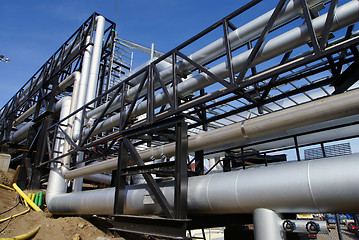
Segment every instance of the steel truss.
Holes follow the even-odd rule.
[[[181,113],[185,115],[189,121],[189,130],[201,126],[206,131],[210,125],[228,117],[256,108],[261,113],[267,104],[302,93],[332,85],[336,88],[334,94],[346,91],[356,80],[356,57],[359,37],[352,35],[353,26],[348,27],[346,35],[341,39],[330,44],[326,42],[336,3],[331,3],[323,35],[320,40],[313,38],[319,34],[314,34],[311,41],[312,50],[307,52],[303,55],[290,58],[292,51],[284,54],[279,64],[261,71],[257,71],[255,66],[251,68],[251,75],[247,72],[270,30],[270,26],[275,21],[285,1],[280,1],[270,20],[268,25],[257,39],[250,56],[246,64],[237,76],[233,75],[232,62],[232,52],[238,49],[229,49],[230,44],[227,36],[230,29],[236,29],[230,20],[252,7],[261,1],[253,1],[221,20],[194,37],[167,53],[136,73],[87,104],[77,111],[82,111],[84,116],[92,104],[107,95],[119,96],[121,103],[118,111],[107,113],[115,99],[114,97],[106,103],[106,108],[101,112],[85,135],[81,132],[79,145],[73,144],[74,150],[67,154],[73,154],[78,151],[87,151],[91,152],[91,148],[102,144],[106,144],[104,155],[110,153],[111,147],[116,146],[115,140],[122,135],[123,130],[135,127],[142,127]],[[206,66],[214,60],[201,65],[188,58],[181,50],[219,27],[223,27],[226,41],[226,51],[224,55],[228,62],[228,78],[222,79],[211,73]],[[191,95],[184,97],[178,95],[177,86],[185,73],[179,71],[175,63],[179,59],[189,62],[192,67],[191,72],[204,72],[224,88],[210,92],[205,88],[198,90],[198,94]],[[280,93],[272,96],[271,92],[279,88],[320,73],[326,73],[330,71],[332,75],[315,80],[289,90]],[[114,115],[118,113],[121,117],[119,125],[106,133],[96,134],[96,128],[104,120]],[[157,65],[168,58],[172,58],[172,81],[164,81],[160,76]],[[247,103],[233,107],[236,109],[212,116],[209,112],[215,109],[242,100]],[[146,102],[147,108],[145,113],[139,118],[133,118],[134,109],[140,102]],[[131,81],[136,78],[141,78],[134,96],[130,98],[126,98],[126,90],[134,86]],[[158,92],[162,93],[168,101],[160,107],[156,106],[154,99]],[[311,27],[311,17],[304,14],[305,20],[311,32],[315,30]],[[351,65],[343,71],[344,65]],[[249,41],[248,45],[252,45]]]
[[[186,118],[189,131],[200,128],[205,131],[222,120],[253,109],[258,109],[259,114],[267,111],[265,105],[271,103],[316,89],[321,89],[332,84],[335,88],[334,95],[345,91],[357,81],[357,46],[359,42],[359,37],[352,34],[353,26],[348,27],[345,36],[338,40],[328,43],[333,16],[338,1],[331,1],[322,37],[318,39],[311,22],[314,15],[308,7],[305,0],[301,0],[304,14],[304,20],[308,27],[311,39],[309,43],[312,49],[301,55],[292,57],[292,50],[282,55],[282,60],[275,66],[259,71],[252,63],[271,30],[273,24],[285,2],[281,0],[278,4],[262,34],[257,38],[235,49],[231,49],[228,37],[229,31],[237,29],[230,20],[250,9],[261,1],[255,0],[244,6],[216,23],[184,43],[150,63],[148,66],[137,72],[104,93],[72,114],[82,111],[83,117],[90,109],[91,104],[96,102],[108,95],[113,96],[108,102],[85,135],[82,131],[79,137],[79,145],[72,142],[73,150],[49,161],[56,161],[67,155],[74,155],[81,150],[88,156],[81,160],[87,164],[100,157],[106,159],[109,155],[118,153],[118,164],[116,182],[116,202],[114,210],[117,230],[183,238],[183,231],[186,227],[186,221],[180,221],[186,218],[186,214],[176,215],[162,195],[150,173],[168,172],[173,166],[172,162],[156,165],[144,166],[142,160],[137,152],[143,145],[152,146],[164,144],[164,139],[175,141],[177,145],[182,143],[174,137],[169,138],[167,133],[159,131],[159,124],[180,114]],[[142,174],[159,204],[161,205],[165,219],[142,218],[122,215],[125,183],[124,176],[133,174]],[[223,34],[226,50],[224,54],[203,64],[197,63],[186,56],[181,50],[218,28],[223,28]],[[199,89],[198,93],[184,97],[179,95],[177,88],[181,78],[195,72],[204,72],[223,88],[208,92],[208,88]],[[238,75],[234,74],[232,59],[232,53],[244,46],[252,50],[247,62],[242,68]],[[222,56],[227,60],[229,78],[220,78],[210,72],[207,67]],[[282,87],[310,77],[322,73],[328,73],[330,71],[331,75],[303,84],[275,95],[270,93]],[[96,134],[96,127],[115,114],[119,114],[121,119],[118,125],[106,133]],[[172,62],[172,77],[170,81],[162,80],[157,65],[163,61]],[[204,151],[198,151],[195,156],[196,168],[196,174],[208,174],[203,167]],[[214,115],[209,114],[219,108],[238,101],[246,102],[229,111]],[[228,159],[241,159],[243,170],[246,166],[244,148],[250,146],[238,146],[241,151],[234,157],[228,154]],[[179,59],[192,65],[190,72],[181,72],[176,64]],[[137,105],[146,102],[146,111],[138,118],[133,117]],[[126,96],[126,90],[134,87],[133,80],[140,78],[135,95],[130,98]],[[166,97],[166,103],[159,107],[155,104],[155,96],[160,92]],[[154,227],[160,223],[165,226],[175,224],[175,229],[165,228],[164,232]],[[116,100],[121,102],[118,110],[111,113],[108,111]],[[55,136],[56,128],[61,129],[61,121],[50,128],[50,135]],[[128,154],[136,166],[129,167]],[[270,160],[264,152],[263,160],[267,164]],[[183,173],[176,168],[176,180]],[[185,209],[185,198],[182,198],[181,203]],[[93,152],[94,147],[99,151]],[[295,142],[296,136],[292,136]]]
[[[99,159],[105,161],[111,156],[116,156],[118,160],[117,171],[112,175],[116,188],[114,212],[115,219],[118,223],[113,230],[136,232],[173,237],[185,238],[185,230],[189,228],[186,204],[187,184],[187,136],[198,132],[205,131],[225,125],[225,121],[233,122],[232,117],[248,119],[252,116],[243,117],[243,113],[256,112],[255,116],[275,110],[269,108],[268,104],[272,103],[284,108],[277,101],[282,100],[292,100],[292,96],[301,94],[308,97],[311,90],[320,89],[329,96],[323,87],[334,86],[334,95],[348,90],[358,79],[357,65],[359,37],[352,26],[348,27],[344,36],[329,42],[331,35],[330,31],[338,1],[331,1],[323,31],[319,35],[313,28],[312,21],[318,14],[308,7],[306,0],[300,0],[303,11],[304,21],[310,34],[309,50],[300,55],[293,56],[293,51],[287,51],[275,65],[259,70],[254,61],[269,34],[274,33],[276,29],[286,26],[286,24],[271,29],[286,1],[280,0],[260,36],[232,49],[228,34],[236,29],[233,19],[256,6],[262,0],[254,0],[240,8],[182,44],[155,60],[139,71],[112,87],[110,82],[113,67],[117,64],[114,60],[114,23],[108,20],[107,39],[102,52],[102,66],[99,76],[99,90],[96,98],[68,116],[55,122],[52,109],[55,101],[59,96],[57,89],[59,84],[74,71],[80,70],[83,52],[89,44],[85,44],[86,36],[93,33],[95,14],[88,19],[75,33],[34,76],[1,110],[1,139],[4,147],[9,138],[15,119],[36,104],[36,112],[28,119],[35,122],[31,136],[25,146],[8,146],[25,148],[24,158],[28,166],[34,163],[35,168],[47,167],[49,163],[58,161],[66,156],[71,156],[73,160],[70,170],[77,168],[79,163],[88,164]],[[127,175],[142,174],[151,191],[162,210],[161,218],[146,218],[123,215],[124,198]],[[222,35],[225,45],[224,54],[200,64],[192,60],[184,53],[185,48],[218,29],[223,30]],[[175,160],[157,164],[145,165],[138,153],[141,149],[164,144],[171,142],[176,144]],[[194,93],[181,95],[178,90],[178,86],[187,75],[204,73],[216,82],[213,88],[201,87]],[[175,177],[176,187],[174,209],[164,197],[152,175],[153,173]],[[77,114],[82,113],[81,131],[77,142],[66,134],[64,121]],[[243,49],[251,49],[250,55],[238,74],[234,72],[232,54]],[[70,151],[57,157],[53,156],[56,137],[59,131],[72,146]],[[227,63],[227,78],[218,77],[207,69],[219,59],[225,59]],[[208,174],[204,170],[203,159],[208,152],[197,151],[194,158],[196,175]],[[106,120],[117,115],[121,117],[119,123],[108,130],[99,132],[98,127]],[[162,79],[158,66],[163,62],[172,63],[172,73],[170,79]],[[85,120],[87,114],[100,104],[104,106],[88,129]],[[252,146],[242,145],[234,147],[241,152],[234,152],[234,158],[243,160],[242,167],[246,168],[244,149]],[[162,94],[166,100],[160,107],[156,102],[157,94]],[[191,67],[184,71],[176,64],[180,61],[188,63]],[[83,158],[76,162],[75,158],[79,152],[84,152]],[[147,106],[143,112],[137,112],[139,104]],[[147,227],[164,224],[165,229]],[[130,96],[126,93],[130,89],[135,89],[134,94]],[[228,160],[232,149],[220,149],[228,152]],[[120,103],[116,109],[112,109],[114,103]],[[264,154],[264,158],[266,165],[268,160]],[[317,79],[319,74],[326,75]],[[80,47],[74,48],[75,42]],[[36,183],[41,182],[37,176]],[[290,136],[295,140],[297,136]]]
[[[114,210],[115,227],[110,230],[150,234],[168,237],[176,237],[180,236],[185,239],[187,218],[187,158],[188,154],[187,149],[187,125],[183,117],[176,117],[163,122],[159,122],[154,124],[149,127],[138,128],[131,131],[126,131],[119,140],[119,146],[118,162],[115,183],[116,188]],[[126,175],[142,174],[154,197],[154,201],[158,203],[161,207],[165,218],[158,218],[123,215],[125,197]],[[176,146],[176,154],[174,162],[166,162],[158,164],[145,165],[130,139],[137,139],[142,136],[153,133],[157,133],[174,129],[174,135]],[[175,181],[174,202],[173,209],[170,204],[160,189],[157,183],[150,173],[159,173],[174,176]],[[129,159],[137,165],[130,167]],[[162,172],[165,168],[166,172]]]
[[[40,185],[40,179],[47,171],[42,168],[42,163],[48,159],[48,151],[49,137],[46,130],[53,124],[54,118],[54,104],[62,97],[71,94],[71,86],[60,90],[59,85],[74,72],[82,69],[83,54],[87,47],[94,44],[92,42],[86,43],[87,37],[93,35],[97,13],[93,13],[78,29],[48,60],[30,79],[8,102],[0,111],[0,137],[3,149],[17,149],[18,153],[24,152],[23,157],[23,165],[28,166],[28,169],[23,169],[28,181],[23,181],[23,186],[31,185],[31,187],[38,188]],[[18,129],[13,127],[17,118],[27,111],[33,111],[25,121],[35,123],[31,128],[31,133],[27,139],[25,144],[8,144],[11,133]],[[109,27],[105,30],[106,40],[103,49],[102,61],[104,62],[102,66],[104,72],[112,73],[108,70],[113,66],[106,64],[107,59],[112,55],[112,51],[114,44],[115,32],[115,24],[109,20],[107,20]],[[111,76],[102,74],[99,78],[101,82],[106,81]],[[18,128],[23,127],[21,123]]]

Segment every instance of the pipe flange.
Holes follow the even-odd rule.
[[[282,225],[283,229],[287,232],[294,232],[292,231],[296,230],[296,224],[293,222],[289,220],[285,220]]]
[[[306,228],[308,232],[308,233],[313,234],[317,234],[320,230],[320,225],[318,223],[311,221],[310,221],[306,224]]]

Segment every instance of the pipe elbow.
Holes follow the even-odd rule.
[[[68,167],[64,165],[62,165],[60,169],[61,176],[64,178],[67,178],[65,177],[69,171]]]
[[[78,71],[74,71],[76,72],[72,72],[74,73],[72,74],[74,78],[75,81],[80,81],[81,77],[81,73]]]

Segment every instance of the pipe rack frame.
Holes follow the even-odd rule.
[[[81,111],[85,114],[86,109],[91,105],[107,94],[113,93],[124,96],[124,89],[132,87],[131,80],[142,75],[138,90],[131,103],[127,103],[124,97],[122,99],[121,106],[117,114],[121,115],[120,126],[120,130],[116,133],[110,134],[90,143],[85,143],[96,131],[96,127],[101,124],[101,120],[106,119],[107,111],[111,106],[112,102],[108,102],[106,107],[87,132],[85,136],[80,135],[80,145],[66,155],[74,154],[77,151],[89,150],[93,146],[111,141],[110,146],[113,146],[115,141],[125,129],[131,129],[131,118],[136,107],[135,102],[140,99],[140,93],[147,84],[147,100],[146,121],[138,121],[133,126],[134,128],[147,125],[150,123],[162,120],[192,108],[204,111],[210,107],[206,103],[217,98],[229,97],[221,101],[224,103],[233,99],[232,94],[235,93],[238,98],[244,98],[250,102],[248,105],[220,116],[210,117],[203,116],[198,118],[190,116],[190,119],[198,121],[190,126],[190,128],[202,125],[204,127],[212,121],[220,119],[237,112],[248,110],[252,108],[260,108],[265,104],[305,91],[332,84],[338,76],[319,80],[318,82],[305,86],[301,89],[296,89],[274,97],[268,97],[270,89],[281,84],[285,84],[291,81],[295,81],[298,78],[283,79],[278,77],[279,75],[304,65],[318,61],[325,58],[336,59],[337,62],[327,61],[328,65],[323,67],[318,67],[299,76],[314,74],[330,69],[339,68],[345,63],[351,63],[355,60],[352,58],[343,59],[333,56],[348,49],[353,49],[359,42],[359,36],[350,38],[350,33],[347,38],[334,45],[328,45],[319,52],[313,52],[299,59],[290,60],[288,54],[286,54],[279,65],[274,68],[268,69],[248,77],[243,81],[236,83],[219,78],[209,72],[204,66],[197,64],[180,52],[180,50],[205,34],[213,30],[213,26],[168,53],[164,55],[130,77],[82,107]],[[215,92],[190,99],[185,100],[177,94],[178,76],[176,68],[174,64],[172,65],[173,73],[173,78],[171,83],[173,86],[173,92],[169,92],[166,86],[166,82],[162,81],[156,65],[171,56],[175,64],[177,58],[182,58],[189,62],[197,69],[208,74],[213,79],[226,87]],[[154,93],[159,88],[166,97],[169,108],[155,112]],[[259,100],[253,98],[254,90],[245,90],[253,86],[256,92],[264,92]],[[217,24],[230,24],[227,18],[225,18]],[[263,83],[266,79],[271,79],[268,83],[258,86],[259,83]],[[155,89],[155,82],[159,82],[160,87]],[[226,49],[226,55],[231,55],[230,49]],[[231,64],[230,56],[228,66],[232,65]],[[266,28],[263,35],[269,30]],[[193,111],[189,113],[197,113]]]
[[[278,16],[280,10],[283,6],[285,0],[280,0],[270,20],[270,24],[260,34],[254,47],[251,47],[252,40],[247,43],[251,51],[247,64],[239,71],[239,75],[235,77],[232,54],[236,49],[230,49],[229,28],[235,29],[230,19],[258,4],[259,0],[254,0],[209,28],[154,61],[116,86],[104,92],[99,91],[99,96],[64,118],[49,127],[54,121],[47,116],[54,116],[50,111],[43,113],[41,107],[53,105],[58,85],[66,77],[58,75],[57,62],[64,62],[63,69],[69,70],[78,68],[82,52],[90,45],[85,43],[81,49],[73,56],[62,46],[60,55],[67,55],[63,59],[52,57],[50,64],[52,68],[43,70],[37,79],[30,83],[30,94],[25,94],[25,102],[17,95],[3,109],[0,116],[2,139],[5,143],[10,132],[9,128],[16,118],[16,111],[24,112],[32,106],[29,102],[33,102],[37,94],[53,83],[53,92],[47,92],[40,96],[34,118],[41,125],[36,130],[32,139],[45,139],[36,152],[36,168],[41,167],[84,151],[89,154],[81,162],[91,161],[102,155],[106,157],[116,151],[118,157],[117,174],[112,176],[116,186],[115,194],[114,215],[116,220],[123,223],[129,223],[133,220],[137,221],[138,217],[123,215],[125,187],[124,176],[132,173],[143,174],[167,218],[163,222],[176,222],[178,232],[171,228],[167,230],[183,238],[186,228],[187,210],[185,197],[187,193],[187,130],[184,118],[194,120],[198,123],[190,125],[190,129],[202,125],[205,130],[211,122],[236,113],[232,111],[213,118],[207,115],[212,105],[207,104],[218,97],[224,104],[234,98],[247,100],[250,105],[234,110],[238,112],[255,108],[262,109],[265,104],[299,93],[335,83],[339,77],[343,77],[346,85],[334,85],[338,91],[346,91],[351,77],[356,74],[355,69],[357,65],[355,58],[359,54],[355,50],[359,44],[359,36],[351,36],[352,28],[348,27],[346,37],[342,40],[332,44],[327,42],[334,16],[335,7],[330,7],[322,33],[316,34],[311,17],[308,13],[305,0],[299,0],[303,7],[305,21],[312,44],[311,51],[300,58],[290,58],[291,51],[285,53],[280,63],[257,73],[255,59],[264,43],[267,34],[271,31],[270,27]],[[149,172],[155,169],[144,169],[142,160],[136,149],[139,143],[150,143],[155,140],[176,143],[176,178],[178,188],[174,210],[170,207]],[[225,41],[225,55],[229,79],[217,76],[207,69],[207,63],[201,64],[183,54],[182,49],[218,27],[222,27]],[[77,144],[63,129],[62,123],[77,114],[82,115],[81,129],[85,127],[85,115],[93,106],[97,106],[110,95],[123,96],[119,107],[113,112],[107,112],[115,100],[115,96],[108,102],[104,109],[88,129],[80,133]],[[202,72],[223,88],[206,94],[206,86],[195,89],[199,94],[194,96],[179,93],[178,88],[186,72],[181,72],[176,63],[178,59],[184,59],[191,67],[191,71]],[[310,76],[329,69],[334,70],[332,76],[273,97],[269,93],[274,87],[292,82],[304,76]],[[73,149],[57,157],[47,159],[47,152],[54,152],[54,141],[57,131],[62,131]],[[101,125],[103,120],[109,119],[115,114],[121,115],[120,121],[113,124],[118,130],[94,138],[98,133],[96,127]],[[172,80],[168,82],[161,78],[159,67],[160,63],[172,57]],[[296,70],[308,63],[315,63],[323,59],[329,59],[325,63],[295,76],[278,77],[291,70]],[[110,50],[103,48],[101,60],[113,54],[114,24],[104,31],[108,33],[105,45],[111,44]],[[130,102],[126,97],[126,89],[134,87],[131,80],[140,76],[138,87]],[[137,107],[138,102],[145,104],[145,120],[138,118]],[[98,75],[101,86],[110,78],[110,72],[106,75],[103,67]],[[170,132],[174,132],[172,123],[176,126],[176,134],[171,136],[166,132],[153,136],[153,132],[165,127]],[[162,106],[156,105],[156,94],[160,91],[166,100]],[[203,161],[203,152],[197,152],[196,162]],[[352,64],[343,74],[339,74],[344,64]],[[86,35],[85,30],[91,32],[90,27],[83,27],[78,34]],[[170,166],[164,164],[159,166],[162,171],[167,171]],[[134,163],[129,162],[129,152],[137,167],[128,167]],[[349,48],[352,52],[337,57],[336,54],[346,52]],[[94,153],[97,147],[105,149],[99,154]],[[36,140],[30,143],[30,151],[36,146]],[[40,82],[40,78],[50,76],[50,80]],[[126,227],[122,227],[122,231],[134,231]],[[136,231],[141,231],[145,225],[141,225]],[[247,73],[250,68],[254,69],[251,74]],[[319,40],[315,35],[323,35]],[[199,169],[199,174],[205,174]],[[116,227],[121,228],[121,223]],[[72,161],[72,167],[76,167]]]
[[[22,173],[28,172],[27,177],[30,180],[20,187],[26,187],[35,188],[39,187],[40,182],[48,170],[47,165],[48,159],[52,152],[47,145],[52,141],[46,129],[56,122],[57,117],[54,109],[54,105],[61,95],[71,95],[71,88],[73,88],[73,82],[71,79],[71,74],[80,69],[84,51],[94,43],[85,41],[92,36],[97,23],[96,18],[99,13],[93,13],[65,42],[15,95],[10,99],[0,111],[0,140],[2,148],[8,151],[25,151],[23,165],[29,168]],[[104,54],[101,55],[101,61],[108,56],[108,48],[112,49],[114,45],[115,37],[114,31],[115,25],[111,20],[105,19],[107,25],[105,31],[106,40],[103,49]],[[20,143],[14,143],[11,137],[18,126],[19,128],[23,127],[24,122],[35,131],[32,137],[30,135],[27,140]],[[100,78],[104,80],[108,75],[101,75]]]
[[[127,140],[126,135],[133,131],[149,128],[159,122],[165,121],[175,115],[187,110],[194,108],[200,109],[205,103],[212,99],[229,95],[235,92],[241,97],[250,101],[252,107],[259,107],[267,101],[274,100],[268,97],[267,89],[286,81],[291,82],[287,79],[278,79],[281,81],[276,82],[279,75],[308,63],[312,63],[324,58],[329,58],[335,54],[358,45],[358,37],[352,37],[334,45],[329,45],[323,49],[307,55],[300,59],[290,60],[288,54],[284,57],[280,65],[275,68],[263,71],[245,78],[244,81],[240,81],[241,76],[237,79],[238,81],[222,79],[210,73],[205,67],[200,65],[188,58],[177,49],[167,54],[172,57],[173,63],[178,58],[183,58],[197,69],[208,74],[225,88],[218,91],[212,94],[204,95],[194,99],[184,99],[177,95],[176,88],[178,85],[178,76],[176,66],[172,65],[173,71],[173,78],[172,83],[174,91],[172,97],[167,89],[166,84],[159,75],[156,65],[165,59],[166,55],[156,60],[126,80],[86,105],[77,111],[82,111],[84,117],[86,109],[105,95],[111,92],[125,96],[125,88],[132,87],[130,80],[143,74],[137,93],[130,104],[123,98],[119,112],[122,116],[119,126],[119,131],[115,133],[96,140],[87,142],[91,137],[97,125],[104,119],[112,102],[108,102],[105,108],[95,122],[90,130],[84,135],[80,135],[80,144],[73,150],[64,155],[69,155],[73,154],[77,151],[83,151],[101,144],[108,143],[113,147],[116,143],[119,148],[119,159],[117,172],[119,172],[129,163],[123,163],[120,159],[127,158],[127,154],[123,154],[123,152],[134,151],[133,143]],[[147,99],[146,120],[134,122],[131,122],[131,117],[137,100],[141,98],[141,92],[146,85]],[[167,103],[170,107],[161,111],[155,111],[154,94],[158,89],[162,90],[167,99]],[[263,90],[262,101],[258,102],[252,96],[250,91],[246,92],[246,88],[268,79],[273,79],[266,85],[261,85],[261,92]],[[121,178],[117,177],[117,181],[115,206],[120,206],[124,203],[118,203],[118,199],[124,200],[123,196],[124,192],[124,187],[123,178],[121,186]],[[119,216],[115,219],[123,224],[122,231],[135,231],[126,227],[137,217]],[[314,88],[331,84],[334,78],[328,78],[310,86]],[[336,68],[341,64],[338,59],[335,63],[328,61],[330,65],[322,68],[322,72],[333,66]],[[208,123],[205,117],[199,124]],[[121,213],[121,208],[115,209],[115,213]],[[142,226],[137,226],[136,231],[141,231]],[[155,85],[156,80],[160,87],[156,88]],[[295,94],[297,90],[285,95]],[[231,64],[230,57],[228,57],[229,66]],[[263,43],[264,39],[259,42],[259,46]],[[227,48],[227,55],[231,54]],[[347,61],[352,64],[353,59]],[[60,157],[51,161],[59,160]],[[127,141],[127,148],[124,146]],[[266,35],[265,30],[262,35]],[[159,234],[158,229],[155,234]]]
[[[117,169],[113,178],[115,185],[114,216],[114,226],[110,231],[122,231],[149,234],[148,230],[151,229],[151,234],[167,237],[176,237],[185,238],[187,226],[187,200],[188,179],[187,174],[187,160],[188,152],[187,125],[183,116],[179,116],[162,122],[158,122],[145,127],[130,131],[125,134],[118,140],[119,144],[119,148]],[[174,167],[169,161],[169,164],[164,163],[160,166],[156,164],[145,165],[130,139],[136,139],[142,136],[171,129],[175,128],[176,149]],[[124,215],[124,210],[126,195],[126,176],[138,174],[141,173],[150,189],[154,197],[154,201],[160,204],[164,216],[160,218]],[[159,186],[151,174],[154,170],[158,173],[168,171],[168,165],[171,165],[174,172],[174,205],[172,208],[164,195]],[[130,157],[135,163],[135,166],[130,167],[129,161]]]

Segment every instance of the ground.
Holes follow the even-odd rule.
[[[40,231],[31,239],[38,240],[46,240],[50,239],[57,240],[67,239],[72,240],[106,240],[110,239],[125,240],[124,238],[118,237],[114,238],[111,234],[106,234],[108,229],[111,225],[106,219],[94,216],[87,217],[67,216],[52,216],[45,207],[43,212],[37,212],[31,210],[23,215],[14,218],[9,221],[1,222],[1,219],[8,217],[26,210],[27,208],[20,199],[18,194],[14,191],[6,190],[0,187],[0,240],[3,238],[13,237],[27,233],[41,224]],[[335,225],[332,224],[330,234],[318,234],[318,240],[339,240]],[[7,173],[0,171],[0,184],[9,185],[13,180],[13,176],[14,170]],[[343,240],[347,240],[358,239],[343,226],[342,227]],[[134,240],[157,239],[147,236],[127,235],[124,237],[128,240]],[[217,234],[213,228],[210,235],[206,234],[206,239],[218,240],[223,238],[223,234]],[[3,212],[13,207],[13,209],[5,213]],[[202,234],[197,235],[193,232],[193,236],[199,236]],[[304,235],[302,239],[309,239]]]
[[[27,233],[32,230],[41,225],[39,232],[35,235],[34,240],[61,239],[70,239],[93,240],[114,239],[112,235],[106,234],[107,230],[107,222],[100,218],[93,217],[89,217],[85,219],[81,217],[77,217],[73,216],[69,217],[53,217],[45,208],[43,212],[36,212],[33,210],[23,215],[14,218],[9,221],[0,222],[0,230],[5,228],[0,234],[0,238],[13,237]],[[17,192],[6,190],[0,187],[0,219],[3,219],[12,215],[22,212],[28,208],[21,202],[9,212],[3,213],[4,211],[9,209],[17,204],[19,200]],[[8,184],[12,179],[12,174],[8,173],[0,172],[0,184]],[[125,240],[122,238],[114,238],[119,239]]]

